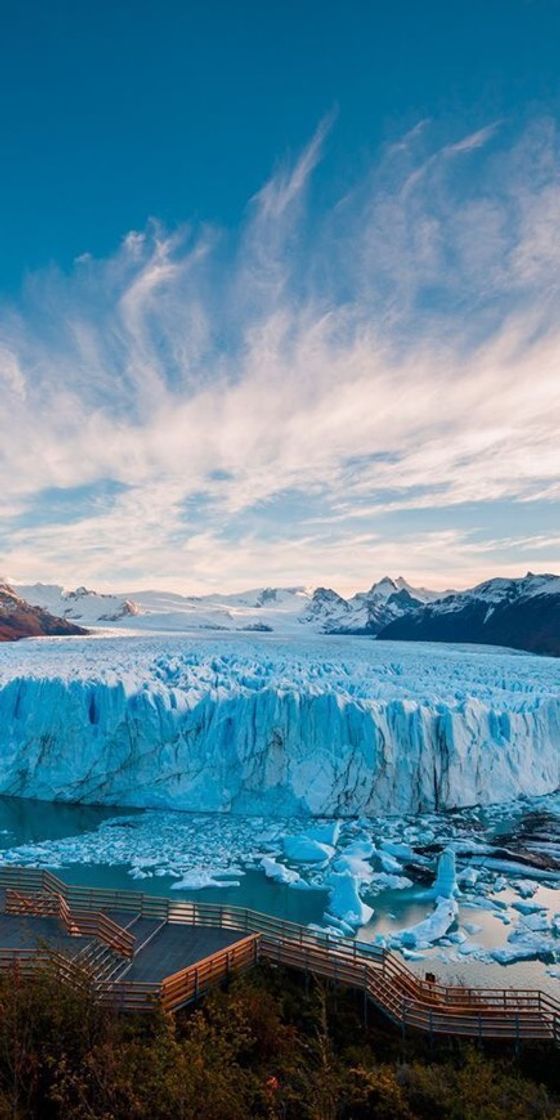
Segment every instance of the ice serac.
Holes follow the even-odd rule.
[[[297,641],[258,637],[166,638],[59,639],[0,647],[0,792],[34,798],[199,810],[346,816],[364,813],[415,812],[546,793],[560,786],[560,702],[557,661],[523,654],[366,642],[353,638],[319,638]]]
[[[441,854],[439,858],[436,878],[433,890],[434,897],[439,898],[454,898],[459,892],[457,881],[456,864],[455,852],[451,849],[445,849]]]

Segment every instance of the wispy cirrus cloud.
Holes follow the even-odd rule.
[[[345,590],[366,583],[384,568],[398,568],[419,579],[459,584],[494,571],[510,573],[531,557],[532,538],[538,566],[560,564],[558,537],[547,528],[559,495],[560,349],[557,222],[560,217],[557,140],[551,122],[538,121],[520,137],[500,123],[430,148],[432,126],[426,121],[387,149],[365,179],[326,212],[313,203],[312,178],[332,122],[326,119],[295,163],[283,165],[253,199],[235,238],[205,227],[166,231],[155,222],[127,236],[110,260],[82,256],[69,277],[54,270],[30,278],[19,305],[0,311],[0,564],[15,576],[123,586],[141,582],[198,591],[266,582],[331,582]],[[516,528],[495,537],[496,510]]]

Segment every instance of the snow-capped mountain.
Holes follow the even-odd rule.
[[[517,579],[491,579],[463,592],[449,594],[445,597],[426,603],[419,609],[388,623],[378,634],[382,639],[479,643],[505,646],[547,654],[560,655],[560,577],[552,574],[535,575],[529,572],[525,577]]]
[[[9,581],[11,586],[17,589],[17,593],[29,603],[39,606],[57,616],[86,625],[93,625],[118,622],[137,613],[137,606],[127,598],[117,595],[100,593],[81,586],[73,590],[66,590],[60,585],[39,583],[31,584],[21,584]]]
[[[315,589],[308,611],[301,617],[301,621],[318,625],[323,632],[330,633],[368,634],[373,637],[390,622],[420,608],[424,603],[438,598],[441,593],[411,587],[402,576],[395,580],[386,576],[364,592],[359,592],[349,599],[345,599],[332,590],[323,588]]]
[[[485,643],[560,655],[560,576],[528,574],[520,579],[491,579],[463,592],[437,592],[409,585],[403,577],[395,579],[386,576],[366,590],[345,598],[332,588],[316,587],[258,588],[235,594],[215,593],[203,596],[188,596],[171,592],[146,590],[120,594],[101,593],[82,587],[70,591],[53,584],[10,584],[22,600],[57,617],[89,628],[114,629],[131,632],[258,631],[287,635],[320,634],[350,634],[401,640]]]
[[[320,587],[259,588],[236,594],[216,593],[204,596],[186,596],[175,593],[149,590],[120,594],[99,593],[82,586],[72,591],[53,584],[16,585],[18,593],[29,602],[64,618],[89,627],[118,627],[137,630],[184,632],[194,630],[258,631],[302,634],[302,627],[318,633],[375,634],[392,620],[401,617],[437,597],[439,593],[411,587],[401,576],[396,580],[385,577],[370,588],[347,599],[331,589]]]
[[[133,624],[134,628],[154,630],[171,630],[179,632],[187,630],[276,631],[287,633],[298,630],[300,613],[305,610],[312,596],[312,590],[302,587],[274,588],[266,587],[233,594],[215,593],[203,596],[185,596],[175,593],[152,591],[132,592],[131,597],[138,610],[138,617]]]
[[[84,635],[88,631],[62,618],[55,616],[48,611],[38,606],[31,605],[6,584],[0,584],[0,642],[9,641],[14,641],[27,637],[77,635]]]

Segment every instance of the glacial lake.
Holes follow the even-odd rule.
[[[257,818],[77,805],[0,797],[0,857],[4,863],[19,863],[49,868],[68,883],[140,891],[152,895],[244,906],[301,924],[322,923],[330,896],[316,867],[303,866],[301,889],[268,879],[259,867],[263,852],[278,856],[282,835],[305,830],[306,821],[274,821]],[[444,939],[406,962],[417,972],[434,971],[440,980],[489,986],[540,988],[560,998],[560,966],[553,960],[520,960],[505,966],[491,960],[481,960],[467,952],[471,943],[479,952],[508,946],[508,939],[519,920],[520,888],[514,877],[485,873],[484,895],[462,890],[454,931],[464,938],[462,946]],[[403,889],[387,889],[363,895],[374,910],[372,919],[356,933],[360,940],[374,942],[380,935],[387,938],[424,920],[434,908],[425,879]],[[428,817],[425,835],[464,836],[468,822],[498,837],[511,826],[512,817],[522,820],[524,812],[559,811],[555,796],[512,808]],[[551,918],[560,911],[560,872],[556,882],[534,883],[529,902]],[[176,888],[183,875],[197,869],[225,885],[210,884],[202,889]],[[371,822],[371,828],[399,838],[403,825],[395,818]],[[366,828],[368,822],[345,822],[344,829]],[[554,954],[555,938],[549,937]]]

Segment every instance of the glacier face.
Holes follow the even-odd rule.
[[[492,802],[553,791],[560,785],[560,667],[557,660],[491,649],[370,642],[366,639],[324,637],[282,640],[269,635],[232,637],[214,634],[210,637],[47,639],[0,647],[0,793],[44,799],[210,811],[336,815],[414,812]]]

